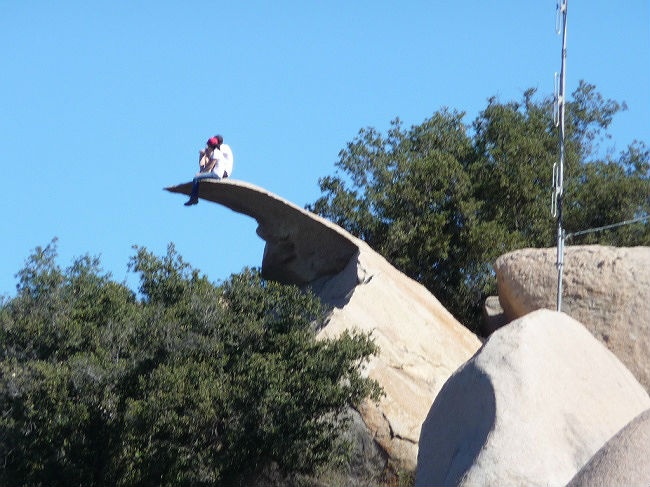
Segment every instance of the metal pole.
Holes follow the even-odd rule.
[[[556,180],[554,183],[557,213],[557,258],[556,265],[558,274],[557,293],[557,311],[561,311],[563,290],[562,285],[564,258],[565,233],[563,229],[563,184],[564,170],[565,148],[564,142],[565,134],[565,92],[566,70],[567,4],[569,0],[558,0],[558,14],[562,16],[562,53],[559,92],[557,96],[559,129],[559,147],[560,157],[558,170],[555,172]]]

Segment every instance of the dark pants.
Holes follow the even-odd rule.
[[[185,206],[194,205],[198,203],[198,196],[200,181],[206,179],[220,180],[219,176],[211,172],[203,173],[196,176],[193,180],[193,184],[189,200],[185,204]]]

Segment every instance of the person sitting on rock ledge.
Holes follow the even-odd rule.
[[[200,171],[196,175],[193,181],[193,185],[190,198],[185,204],[185,206],[194,205],[198,203],[199,182],[204,179],[223,179],[231,176],[233,165],[233,154],[229,145],[223,143],[223,137],[220,135],[216,135],[206,141],[206,148],[199,151],[199,161]]]

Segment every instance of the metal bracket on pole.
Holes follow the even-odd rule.
[[[555,92],[554,121],[555,125],[559,127],[559,163],[553,164],[553,191],[551,205],[551,214],[557,218],[557,258],[556,265],[558,273],[557,294],[557,311],[561,311],[563,290],[562,286],[564,259],[565,232],[563,228],[563,188],[565,148],[564,144],[565,128],[565,94],[566,72],[566,43],[567,7],[568,0],[558,0],[556,4],[556,32],[562,35],[562,54],[560,75],[555,74],[554,83]]]

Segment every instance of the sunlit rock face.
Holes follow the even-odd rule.
[[[416,485],[426,486],[435,485],[566,485],[604,444],[638,415],[650,407],[650,398],[641,385],[617,358],[591,335],[584,326],[564,313],[539,309],[497,330],[476,354],[451,376],[437,396],[423,425],[420,438]]]
[[[566,247],[564,262],[562,311],[584,324],[591,333],[620,359],[648,391],[650,391],[650,362],[647,358],[650,353],[650,261],[650,247],[615,247],[592,245]],[[500,256],[495,263],[499,300],[508,321],[516,319],[534,310],[543,308],[556,309],[557,288],[556,249],[522,249]]]
[[[629,423],[604,445],[576,475],[567,486],[570,487],[599,487],[622,486],[645,486],[650,485],[650,458],[647,454],[650,450],[650,408],[639,415]]]

